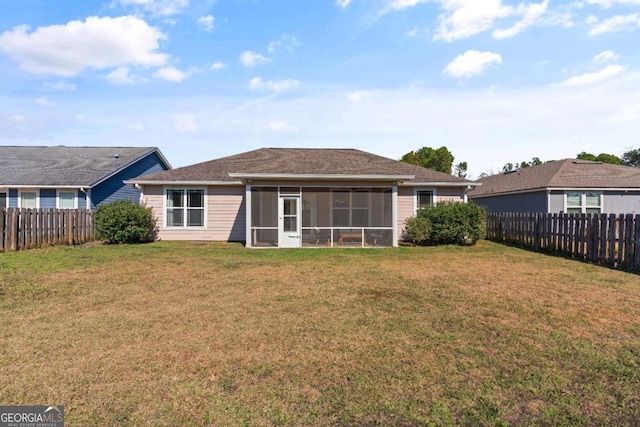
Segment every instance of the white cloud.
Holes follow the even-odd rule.
[[[286,34],[283,34],[279,40],[275,40],[270,42],[267,46],[267,51],[272,54],[278,49],[283,48],[289,52],[293,52],[296,48],[300,46],[301,44],[298,39],[294,36]]]
[[[607,50],[600,53],[593,58],[593,62],[597,63],[601,63],[615,61],[619,59],[620,55],[611,50]]]
[[[262,128],[275,132],[288,132],[297,131],[298,129],[297,127],[292,125],[288,122],[283,120],[276,120],[265,123]]]
[[[139,77],[135,75],[130,73],[129,67],[119,67],[107,75],[106,78],[111,84],[118,85],[134,85],[145,81]]]
[[[160,16],[168,16],[181,13],[189,4],[189,0],[115,0],[111,5],[132,6],[137,6],[150,13]]]
[[[587,73],[571,77],[560,83],[561,86],[578,86],[594,84],[611,78],[625,71],[625,67],[618,65],[609,65],[599,71]]]
[[[198,23],[204,27],[206,31],[212,31],[215,27],[215,17],[211,15],[206,15],[208,16],[203,16],[199,18],[198,19]]]
[[[50,83],[49,82],[42,84],[45,88],[57,91],[74,92],[77,88],[75,84],[74,84],[63,81],[59,81]]]
[[[598,22],[599,22],[599,18],[597,16],[593,15],[590,15],[585,18],[585,23],[589,25],[592,25]]]
[[[153,76],[159,79],[168,81],[173,82],[180,82],[187,78],[188,74],[174,67],[170,66],[168,67],[164,67],[155,72]]]
[[[598,35],[611,32],[615,32],[640,28],[640,13],[636,13],[629,15],[616,15],[608,19],[603,20],[593,25],[589,33],[592,36]]]
[[[490,66],[493,64],[502,64],[502,58],[499,54],[487,51],[483,52],[474,50],[470,50],[457,56],[454,60],[449,63],[443,71],[450,76],[455,78],[468,79],[485,71]]]
[[[414,26],[413,28],[405,33],[405,36],[410,37],[426,36],[429,34],[429,30],[425,28],[421,28],[417,26]]]
[[[196,132],[198,129],[198,125],[196,120],[194,116],[190,114],[177,114],[173,116],[173,129],[178,132]]]
[[[254,67],[258,65],[268,63],[272,60],[258,53],[251,51],[246,51],[241,54],[239,59],[242,64],[246,67]]]
[[[157,52],[160,40],[165,38],[164,34],[140,19],[132,16],[116,17],[90,17],[84,21],[72,21],[64,25],[56,25],[41,27],[30,33],[28,26],[24,25],[16,27],[0,35],[0,51],[17,60],[25,71],[38,74],[53,74],[63,76],[74,76],[87,68],[100,69],[117,67],[126,65],[155,66],[163,65],[170,56]]]
[[[440,0],[441,7],[446,11],[438,17],[439,26],[434,35],[434,40],[441,40],[449,42],[470,37],[474,35],[488,30],[493,27],[495,20],[513,15],[516,11],[512,7],[502,5],[502,0]]]
[[[298,86],[300,83],[299,81],[291,79],[278,80],[274,81],[272,80],[264,81],[259,77],[255,77],[250,80],[249,85],[249,89],[266,89],[270,90],[274,92],[280,92],[288,90]]]
[[[542,3],[522,4],[518,7],[518,11],[523,15],[522,19],[511,27],[506,29],[502,29],[494,30],[493,35],[494,39],[501,39],[513,37],[525,29],[531,26],[538,21],[543,14],[547,11],[549,0],[543,0]]]
[[[50,107],[56,105],[47,97],[40,97],[35,100],[35,103],[40,106]]]
[[[336,0],[336,4],[343,9],[347,8],[350,4],[353,1],[351,0]]]
[[[426,1],[428,0],[392,0],[390,3],[389,8],[392,10],[402,10],[408,8],[413,7],[419,4],[428,2]]]
[[[597,4],[604,8],[609,8],[613,5],[615,4],[632,5],[640,5],[640,0],[587,0],[587,3],[592,4]]]
[[[217,71],[225,69],[225,68],[229,65],[221,61],[217,61],[213,63],[210,68]]]
[[[360,103],[370,98],[371,98],[372,93],[371,92],[363,91],[356,91],[348,94],[347,97],[348,101],[355,104]]]

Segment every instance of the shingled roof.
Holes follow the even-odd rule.
[[[67,186],[90,187],[140,159],[159,149],[152,147],[94,147],[40,146],[0,146],[0,186]]]
[[[455,185],[471,184],[473,182],[444,173],[428,169],[354,149],[305,149],[283,148],[264,148],[252,151],[146,176],[139,177],[129,181],[133,183],[192,182],[237,182],[243,177],[248,175],[281,177],[286,176],[293,179],[297,176],[301,178],[317,175],[332,176],[361,176],[373,179],[377,176],[401,176],[408,181],[435,183],[447,183]]]
[[[479,197],[497,195],[507,193],[520,192],[558,188],[578,188],[582,189],[595,188],[601,189],[608,188],[629,188],[640,189],[640,168],[603,163],[584,160],[564,159],[565,160],[554,161],[504,174],[499,174],[485,177],[478,180],[482,185],[474,189],[468,193],[469,197]]]

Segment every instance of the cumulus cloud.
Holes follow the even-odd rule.
[[[158,16],[169,16],[181,13],[189,4],[189,0],[115,0],[112,4],[113,6],[117,5],[126,6],[133,6],[138,7],[145,11]]]
[[[605,50],[597,55],[593,58],[593,62],[597,63],[601,63],[615,61],[621,56],[611,50]]]
[[[164,67],[155,72],[153,76],[159,79],[171,82],[175,82],[177,83],[182,81],[188,77],[188,74],[174,67],[170,66],[168,67]]]
[[[352,0],[336,0],[336,4],[343,9],[347,8],[350,4],[351,4]]]
[[[203,26],[206,31],[212,31],[215,27],[215,17],[211,15],[206,15],[208,16],[203,16],[199,18],[198,19],[198,23]]]
[[[389,5],[389,9],[394,10],[401,10],[416,6],[416,5],[427,2],[427,0],[392,0]]]
[[[225,68],[229,65],[221,61],[217,61],[213,63],[210,68],[213,70],[217,70],[216,71],[225,69]]]
[[[571,77],[560,83],[561,86],[578,86],[594,84],[611,78],[625,71],[625,67],[618,65],[610,65],[596,72],[585,73],[583,74]]]
[[[249,89],[267,89],[273,92],[280,92],[288,90],[298,86],[300,82],[292,79],[274,80],[263,81],[261,77],[256,77],[251,79],[249,83]]]
[[[483,52],[474,50],[470,50],[457,56],[454,60],[449,63],[443,71],[451,77],[463,79],[468,79],[474,76],[482,73],[489,67],[494,64],[502,64],[502,58],[499,54],[487,51]]]
[[[511,27],[506,29],[502,29],[494,30],[492,35],[496,39],[500,39],[509,38],[514,36],[536,23],[547,10],[549,2],[549,0],[545,0],[541,3],[522,4],[518,7],[518,11],[523,15],[522,19]]]
[[[286,34],[283,34],[280,39],[272,41],[267,45],[267,50],[269,53],[273,53],[277,50],[281,48],[285,49],[289,52],[293,52],[296,48],[300,46],[301,44],[298,39],[294,36]]]
[[[610,18],[601,21],[594,24],[588,33],[592,36],[598,35],[611,32],[615,32],[640,28],[640,12],[628,15],[616,15]]]
[[[258,53],[251,51],[246,51],[241,54],[239,59],[242,65],[246,67],[254,67],[258,65],[268,63],[272,60]]]
[[[72,21],[64,25],[55,25],[37,28],[34,32],[29,32],[29,27],[25,25],[18,26],[0,35],[0,51],[18,61],[22,69],[28,72],[39,74],[52,74],[69,77],[74,76],[87,68],[100,69],[118,67],[127,65],[152,66],[162,66],[170,55],[158,52],[159,41],[166,36],[157,29],[150,26],[143,20],[132,16],[114,17],[90,17],[83,21]]]
[[[111,84],[118,85],[134,85],[142,82],[144,80],[139,77],[135,75],[130,73],[129,67],[119,67],[107,75],[106,78]]]
[[[501,0],[440,0],[441,7],[446,11],[438,17],[439,25],[434,35],[434,39],[449,42],[470,37],[474,35],[491,29],[497,19],[504,18],[513,15],[516,11],[510,6],[503,6]]]
[[[195,118],[192,114],[177,114],[173,116],[173,129],[178,132],[195,132],[198,130],[198,126],[197,122]]]

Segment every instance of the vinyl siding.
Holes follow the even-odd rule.
[[[17,189],[9,189],[8,192],[8,207],[11,208],[17,208],[18,206],[18,194],[19,194]]]
[[[397,216],[398,214],[397,223],[398,234],[400,241],[402,237],[406,219],[410,217],[415,215],[414,191],[413,187],[398,187],[398,199]]]
[[[56,198],[57,196],[56,189],[39,189],[40,202],[39,207],[43,209],[56,209]]]
[[[161,161],[157,154],[154,152],[141,159],[91,189],[91,196],[92,208],[95,209],[99,204],[112,202],[118,200],[128,199],[138,203],[140,196],[140,191],[130,185],[123,184],[123,181],[129,179],[149,174],[163,171],[167,169]]]
[[[470,198],[475,204],[486,207],[488,212],[536,212],[547,213],[547,194],[545,190],[540,192],[516,194],[496,196],[476,198]]]
[[[158,232],[158,240],[196,240],[219,241],[245,241],[246,220],[244,196],[245,192],[245,186],[208,186],[207,191],[207,211],[206,228],[185,229],[165,228],[164,207],[164,186],[144,185],[143,202],[147,207],[151,207],[157,220]]]

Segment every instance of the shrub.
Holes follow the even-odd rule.
[[[486,214],[485,209],[472,203],[439,202],[434,205],[421,209],[417,214],[417,218],[422,220],[430,225],[430,237],[424,242],[430,244],[446,244],[473,245],[479,240],[484,238],[486,233]]]
[[[137,204],[129,200],[122,200],[100,205],[97,209],[95,213],[96,234],[97,238],[111,244],[118,243],[137,243],[154,240],[156,228],[156,222],[151,209]]]
[[[416,217],[410,217],[405,221],[404,236],[405,240],[417,245],[422,245],[426,244],[430,241],[432,226],[430,221],[424,218]]]

